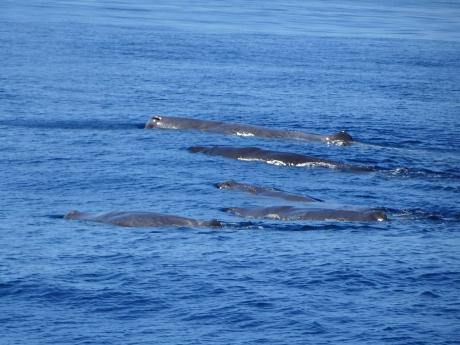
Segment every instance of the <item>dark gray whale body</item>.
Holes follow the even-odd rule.
[[[181,117],[176,117],[157,115],[148,120],[144,128],[182,129],[193,129],[217,133],[244,136],[253,136],[269,138],[287,139],[291,139],[323,142],[340,145],[348,145],[353,141],[352,137],[347,132],[343,131],[337,133],[333,135],[326,135],[310,134],[298,131],[289,131],[266,128],[265,127],[234,123],[229,123],[218,121],[200,120]]]
[[[372,209],[362,211],[313,208],[297,208],[290,206],[275,206],[273,207],[259,207],[239,208],[237,207],[224,209],[224,211],[238,216],[250,218],[259,218],[290,221],[300,220],[323,221],[383,221],[388,219],[384,211]]]
[[[216,184],[216,187],[220,189],[227,189],[238,190],[246,192],[253,194],[282,199],[284,200],[296,202],[320,202],[323,200],[316,199],[311,197],[292,194],[279,190],[241,183],[231,180]]]
[[[374,167],[357,166],[319,158],[300,154],[278,151],[266,150],[255,147],[226,147],[212,146],[208,147],[197,146],[188,148],[189,151],[193,153],[201,153],[214,156],[219,156],[246,161],[259,161],[271,164],[285,166],[308,167],[321,167],[359,172],[375,171]]]
[[[77,212],[79,211],[71,211],[64,216],[65,219],[90,221],[110,224],[127,227],[155,227],[168,226],[191,227],[218,227],[222,226],[220,222],[216,220],[206,221],[200,221],[193,219],[178,216],[149,212],[113,212],[96,214]]]

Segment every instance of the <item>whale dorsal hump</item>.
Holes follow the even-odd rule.
[[[353,140],[352,136],[347,132],[343,130],[339,132],[328,138],[331,141],[339,141],[345,144],[349,144],[354,141]]]

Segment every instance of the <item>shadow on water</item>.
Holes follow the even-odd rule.
[[[77,130],[121,130],[140,129],[144,129],[145,123],[120,122],[116,121],[100,120],[53,120],[55,121],[39,120],[34,119],[32,120],[0,120],[0,126],[17,127],[36,129],[54,129]]]
[[[54,219],[64,219],[64,215],[62,213],[61,215],[57,214],[51,214],[53,215],[48,215],[44,216],[47,218]]]

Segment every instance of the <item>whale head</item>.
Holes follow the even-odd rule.
[[[233,187],[237,184],[237,182],[233,180],[229,180],[224,182],[215,184],[216,188],[221,189],[229,189]]]
[[[84,215],[84,213],[74,210],[71,211],[64,215],[64,219],[81,219]]]
[[[155,128],[159,126],[160,126],[162,120],[162,116],[158,115],[154,115],[148,120],[145,126],[145,128]]]

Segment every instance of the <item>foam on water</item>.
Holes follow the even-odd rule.
[[[303,163],[295,164],[296,167],[306,167],[311,168],[316,167],[320,167],[333,169],[337,169],[337,165],[329,163],[323,162],[305,162],[307,163]]]
[[[238,136],[247,137],[253,137],[254,135],[253,133],[241,132],[236,132],[237,137]]]
[[[285,162],[277,160],[268,160],[253,158],[247,158],[239,157],[238,160],[240,161],[257,162],[261,162],[277,166],[292,166],[292,164],[289,164]]]

